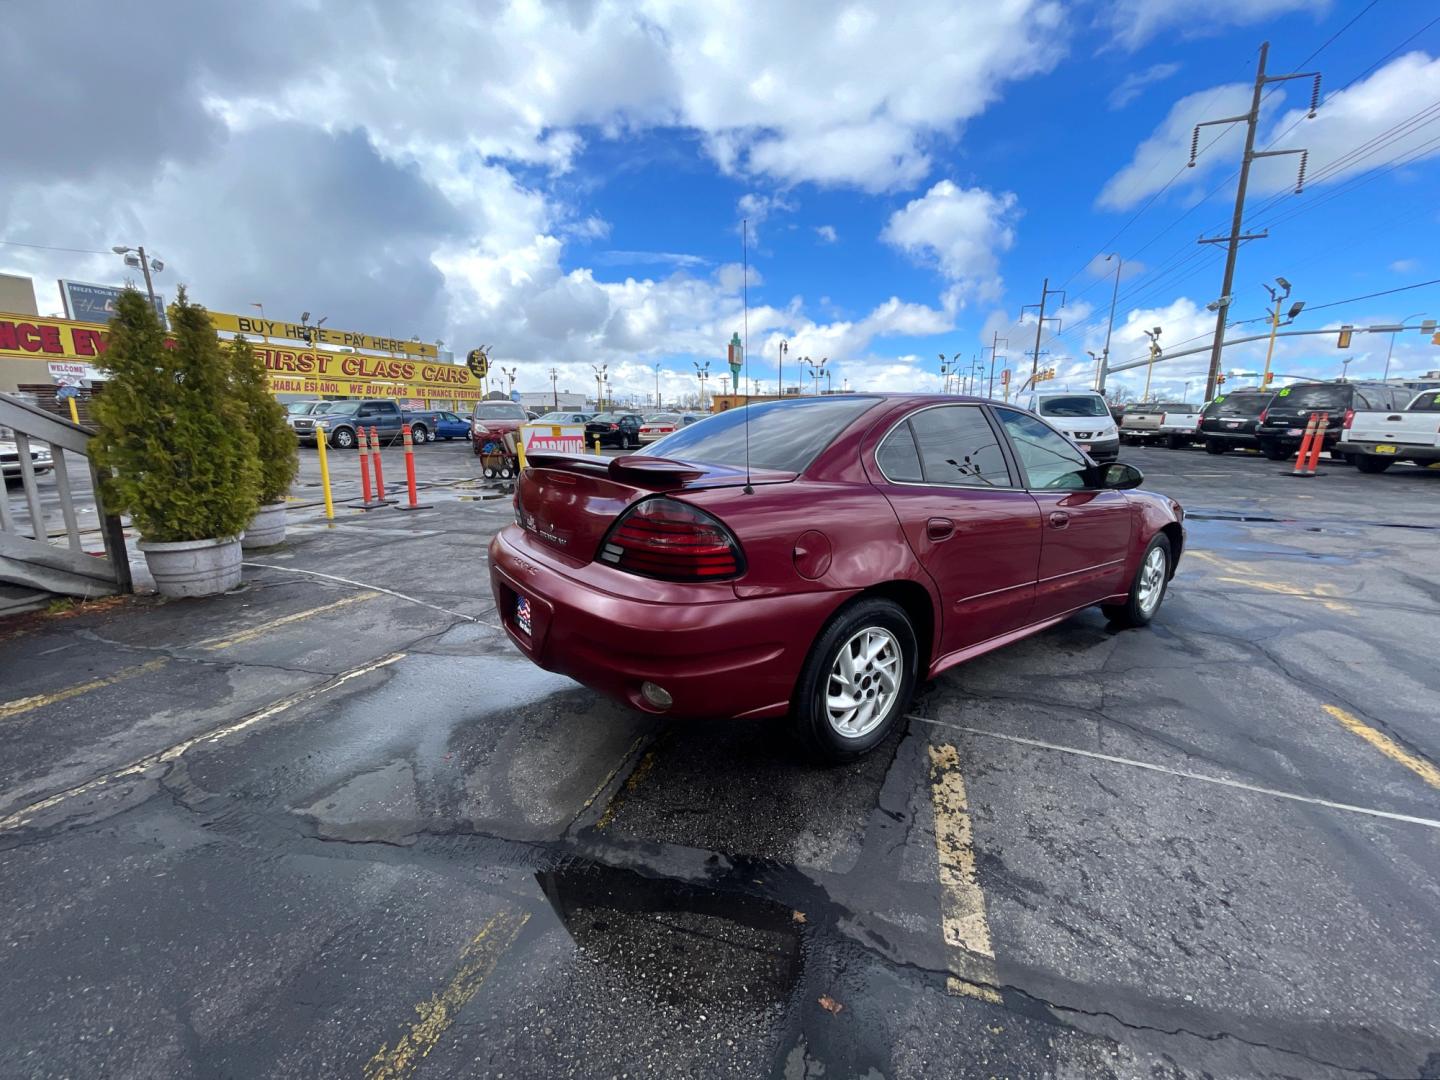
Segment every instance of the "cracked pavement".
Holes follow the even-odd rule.
[[[1316,481],[1292,481],[1259,457],[1129,449],[1123,455],[1194,514],[1182,569],[1151,629],[1116,633],[1093,611],[923,685],[903,728],[867,759],[836,769],[807,765],[773,723],[670,724],[626,710],[523,661],[493,623],[483,545],[511,512],[464,483],[430,489],[431,511],[344,516],[333,529],[297,503],[287,545],[257,557],[241,591],[207,602],[144,599],[0,623],[0,1002],[0,1076],[885,1076],[1440,1076],[1440,795],[1423,768],[1440,760],[1433,653],[1440,617],[1440,472],[1405,468],[1370,477],[1336,466]],[[425,480],[472,474],[466,447],[437,445],[416,456]],[[953,746],[959,775],[937,789],[930,752]],[[987,940],[993,957],[965,952],[965,940]]]

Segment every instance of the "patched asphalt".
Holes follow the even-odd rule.
[[[461,442],[417,451],[427,511],[318,514],[308,451],[285,547],[253,555],[243,589],[217,600],[164,603],[150,597],[0,623],[0,1016],[0,1076],[1119,1076],[1440,1076],[1440,792],[1434,649],[1440,618],[1440,471],[1399,467],[1375,477],[1336,465],[1305,481],[1256,456],[1126,449],[1123,455],[1191,511],[1189,547],[1159,618],[1147,630],[1116,632],[1094,611],[924,685],[903,728],[866,760],[835,769],[809,765],[775,723],[666,723],[608,702],[521,659],[495,624],[484,544],[511,512],[474,482],[474,457]],[[354,458],[332,453],[340,496],[356,492]],[[404,475],[398,453],[386,452],[387,481]]]

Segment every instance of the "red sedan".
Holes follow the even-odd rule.
[[[493,593],[506,633],[531,660],[644,711],[679,717],[789,717],[804,740],[824,759],[851,759],[881,742],[903,714],[917,682],[1097,604],[1117,625],[1143,626],[1156,614],[1184,546],[1183,509],[1168,497],[1134,490],[1144,478],[1132,465],[1097,465],[1042,419],[1022,409],[976,399],[858,394],[801,398],[750,407],[728,411],[662,439],[645,454],[615,458],[534,454],[516,492],[516,523],[496,534],[489,548]]]

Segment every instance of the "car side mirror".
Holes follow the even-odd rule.
[[[1117,462],[1099,467],[1100,477],[1099,487],[1111,490],[1125,490],[1137,488],[1143,483],[1144,474],[1136,466]]]

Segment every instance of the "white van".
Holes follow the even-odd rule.
[[[1118,459],[1119,433],[1107,403],[1100,393],[1088,390],[1044,389],[1027,393],[1018,403],[1042,416],[1050,425],[1073,441],[1097,462],[1110,462]]]

